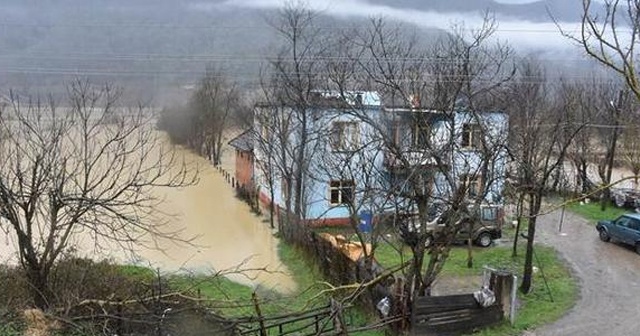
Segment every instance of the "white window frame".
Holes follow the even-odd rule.
[[[329,183],[329,201],[330,205],[334,206],[347,205],[349,200],[345,199],[345,190],[349,189],[350,194],[352,199],[349,201],[353,202],[353,198],[355,197],[355,182],[352,180],[331,180]],[[334,192],[338,193],[337,194],[337,199],[334,203]]]

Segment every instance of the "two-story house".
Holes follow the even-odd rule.
[[[411,188],[421,188],[420,193],[430,195],[433,201],[445,201],[460,184],[471,197],[480,195],[484,202],[501,204],[506,160],[505,146],[508,120],[503,112],[443,112],[413,107],[384,107],[378,94],[374,92],[316,92],[317,98],[312,106],[301,112],[287,106],[256,105],[254,129],[254,181],[264,205],[272,202],[279,208],[294,208],[295,202],[300,202],[299,207],[303,218],[315,225],[346,225],[364,211],[378,215],[398,209],[399,204],[406,213],[411,211]],[[293,199],[294,185],[301,186],[302,196],[299,200]],[[302,149],[303,162],[296,162]],[[296,176],[302,176],[302,183],[296,183]]]

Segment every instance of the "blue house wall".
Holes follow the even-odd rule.
[[[372,92],[356,92],[346,98],[346,103],[338,107],[318,107],[313,110],[307,128],[314,135],[307,145],[306,151],[309,164],[305,171],[303,183],[305,193],[304,206],[306,219],[322,224],[347,224],[352,213],[358,213],[363,210],[378,213],[392,209],[393,205],[386,194],[390,179],[388,156],[382,141],[388,140],[389,133],[381,137],[380,128],[376,128],[372,124],[383,125],[392,122],[389,116],[394,116],[393,120],[402,120],[395,117],[395,113],[406,116],[416,111],[404,109],[400,110],[384,109],[377,94]],[[453,114],[453,120],[444,118],[442,113],[424,110],[423,113],[430,113],[432,131],[430,141],[437,143],[454,134],[456,141],[462,141],[465,124],[481,123],[488,131],[486,135],[492,142],[499,143],[506,140],[508,123],[507,115],[499,112],[474,114],[459,112]],[[505,148],[501,147],[492,159],[491,172],[491,183],[487,184],[485,203],[500,204],[505,180],[504,175],[507,157]],[[453,151],[450,158],[453,177],[458,179],[467,174],[474,173],[480,165],[482,157],[475,148],[461,148]],[[333,127],[336,123],[357,124],[358,149],[354,151],[336,151],[332,144]],[[354,184],[354,208],[344,205],[331,204],[331,181],[343,181],[352,180]],[[432,191],[436,197],[446,198],[452,192],[442,173],[434,172]],[[274,197],[273,202],[281,208],[285,208],[284,186],[282,177],[277,175],[274,179]],[[403,135],[399,143],[410,152],[412,131],[406,123],[395,130]],[[256,168],[255,181],[263,197],[269,194],[268,186],[265,182],[264,173]],[[294,127],[289,137],[289,144],[299,143],[298,127]],[[264,154],[256,147],[256,161],[264,160]],[[260,130],[260,124],[256,123],[255,128]]]

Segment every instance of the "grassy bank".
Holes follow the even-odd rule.
[[[287,267],[297,286],[295,293],[283,294],[263,288],[254,288],[233,282],[224,277],[215,277],[202,275],[188,276],[183,275],[170,277],[170,283],[172,287],[190,291],[203,298],[210,299],[213,307],[217,307],[216,311],[227,317],[252,316],[256,315],[255,307],[252,303],[252,294],[255,290],[258,297],[262,314],[266,316],[273,315],[280,315],[297,312],[326,305],[330,298],[328,294],[321,294],[322,290],[328,289],[322,278],[319,269],[305,259],[302,252],[284,242],[280,242],[278,247],[280,259]],[[351,327],[363,327],[372,322],[373,319],[357,308],[352,308],[347,310],[345,317]],[[371,336],[385,335],[380,331],[364,331],[352,335]]]
[[[607,206],[603,212],[600,203],[596,202],[586,204],[572,203],[566,208],[570,211],[588,220],[595,225],[597,221],[604,220],[610,220],[614,219],[623,214],[631,212],[629,210],[615,207],[612,205]]]
[[[485,330],[479,335],[512,335],[555,321],[566,313],[574,304],[577,299],[578,288],[568,269],[552,248],[544,246],[536,245],[535,252],[534,266],[539,269],[534,275],[532,291],[526,295],[518,294],[519,305],[516,320],[513,327],[507,323],[498,327]],[[455,278],[464,279],[469,277],[482,275],[484,266],[509,270],[518,276],[520,282],[524,263],[524,244],[518,247],[518,255],[515,259],[511,257],[511,247],[507,246],[487,248],[474,248],[473,253],[474,262],[472,268],[467,268],[467,256],[468,252],[465,246],[454,246],[440,276],[449,279]],[[400,263],[400,258],[396,249],[390,244],[382,244],[376,252],[376,259],[386,267],[391,267]],[[404,258],[410,257],[410,251],[406,247],[402,251]],[[545,276],[549,289],[545,285]]]

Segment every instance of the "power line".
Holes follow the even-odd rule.
[[[86,70],[55,68],[0,68],[0,73],[28,75],[56,75],[82,77],[104,77],[123,76],[147,78],[184,76],[193,77],[201,77],[206,73],[203,71],[173,71],[169,70],[155,71],[125,70],[117,70],[85,69]],[[248,81],[260,84],[262,79],[281,74],[277,72],[266,72],[260,73],[256,72],[254,73],[238,73],[211,75],[215,78],[232,78],[242,81]],[[403,77],[394,79],[399,82],[434,83],[459,83],[466,78],[462,77],[451,77],[448,79],[436,78],[432,79],[427,77],[419,80]],[[591,77],[577,76],[563,77],[562,83],[573,84],[587,84],[590,86],[610,86],[612,82],[593,82]],[[542,85],[561,81],[559,79],[542,81],[527,79],[515,78],[508,81],[509,83],[524,84],[538,84]],[[473,78],[472,82],[478,84],[487,83],[494,84],[500,80],[488,78]],[[307,75],[328,77],[329,73],[314,73]],[[572,80],[565,80],[569,78]]]
[[[350,56],[311,56],[300,59],[295,59],[292,57],[272,57],[264,55],[240,54],[235,55],[231,54],[164,54],[158,53],[136,54],[81,53],[69,54],[45,54],[29,53],[16,55],[4,54],[0,54],[0,59],[18,59],[22,60],[26,59],[43,60],[84,60],[107,61],[181,61],[203,62],[210,61],[228,61],[275,62],[275,61],[308,63],[322,61],[372,61],[377,60],[373,57],[369,56],[348,57]],[[399,63],[413,61],[429,61],[430,65],[456,64],[461,63],[453,58],[446,58],[431,56],[412,56],[410,57],[390,57],[384,58],[384,63]],[[555,61],[565,63],[594,63],[594,61],[586,58],[538,58],[539,60],[548,61]]]

